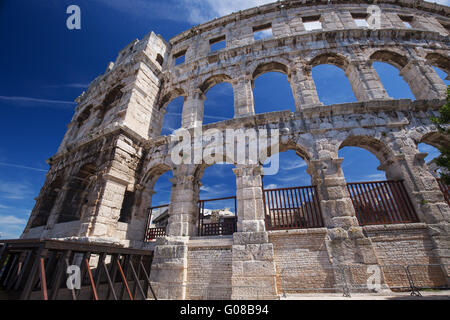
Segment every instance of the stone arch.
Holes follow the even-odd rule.
[[[40,199],[37,213],[33,220],[31,224],[31,228],[42,226],[46,225],[49,217],[59,195],[64,183],[62,176],[56,176],[53,180],[49,185]]]
[[[72,176],[65,187],[66,193],[58,218],[57,223],[67,222],[80,220],[84,206],[88,205],[91,194],[90,194],[95,183],[95,178],[98,171],[97,165],[94,163],[87,163],[80,167],[76,174],[72,175]]]
[[[308,66],[312,68],[319,65],[324,64],[328,64],[336,66],[340,68],[345,71],[346,70],[349,63],[348,59],[343,55],[338,53],[332,52],[328,52],[326,53],[322,53],[315,56],[308,62]]]
[[[185,91],[181,88],[174,88],[164,95],[163,95],[158,104],[159,105],[159,109],[165,109],[170,102],[176,98],[180,97],[181,96],[186,97],[187,95]]]
[[[378,139],[368,135],[349,135],[346,139],[341,142],[338,149],[339,150],[345,147],[359,147],[366,150],[375,155],[380,162],[382,164],[394,157],[394,154],[392,150],[387,144],[382,141]]]
[[[395,67],[400,70],[404,68],[408,63],[408,59],[406,56],[391,50],[378,50],[371,54],[370,57],[371,62],[378,61],[387,63]]]
[[[443,71],[447,73],[447,79],[450,79],[450,59],[449,57],[439,53],[428,53],[425,58],[428,63],[433,66],[435,66],[439,68]]]
[[[199,87],[199,88],[202,92],[205,95],[214,86],[224,82],[227,83],[232,83],[232,79],[229,75],[225,74],[219,74],[217,75],[209,76],[209,77],[205,79]]]
[[[428,144],[438,149],[445,148],[450,148],[450,137],[447,135],[438,131],[433,131],[427,133],[423,135],[419,141],[418,140],[417,144],[422,143]]]
[[[272,60],[274,61],[265,62],[261,62],[257,64],[255,68],[254,67],[251,74],[252,76],[252,81],[256,80],[256,78],[257,78],[265,73],[270,72],[279,72],[287,75],[289,80],[290,76],[289,62],[280,60]]]

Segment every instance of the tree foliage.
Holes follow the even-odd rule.
[[[450,133],[450,85],[447,88],[447,95],[446,104],[441,107],[439,111],[440,111],[440,117],[434,117],[430,120],[437,125],[439,131],[444,134],[449,135]],[[439,149],[442,154],[434,160],[436,164],[440,167],[444,169],[441,175],[442,180],[445,184],[450,185],[450,147],[446,146]]]

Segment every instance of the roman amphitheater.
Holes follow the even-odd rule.
[[[433,67],[438,68],[450,75],[449,35],[450,29],[450,7],[417,0],[390,0],[368,1],[344,0],[293,0],[278,2],[234,13],[194,27],[167,41],[153,32],[128,44],[77,100],[75,113],[57,153],[48,160],[50,168],[27,225],[20,240],[5,241],[0,253],[1,265],[9,258],[6,270],[17,270],[20,263],[24,272],[2,273],[0,285],[21,292],[21,298],[54,298],[63,293],[60,267],[71,259],[80,258],[86,297],[103,298],[100,286],[105,286],[109,297],[132,299],[140,295],[160,299],[278,299],[287,294],[310,292],[361,292],[374,290],[418,290],[422,288],[448,288],[450,264],[450,216],[448,190],[424,160],[427,154],[419,152],[418,143],[426,143],[438,148],[450,146],[450,138],[441,133],[430,120],[445,103],[446,86]],[[191,132],[197,129],[251,129],[279,133],[279,152],[293,150],[307,163],[311,186],[266,190],[262,187],[262,164],[235,164],[236,187],[234,216],[204,218],[205,199],[199,199],[201,179],[207,163],[175,165],[171,160],[172,138],[161,134],[166,107],[174,98],[184,97],[181,126]],[[273,71],[286,73],[294,96],[296,112],[284,111],[254,114],[253,83],[260,75]],[[320,103],[311,69],[322,64],[332,64],[344,70],[358,102],[324,106]],[[363,183],[346,183],[337,151],[347,146],[364,148],[376,156],[388,180]],[[205,96],[209,89],[223,82],[231,83],[234,95],[234,113],[233,119],[202,125]],[[168,170],[173,172],[171,199],[164,226],[150,225],[155,181]],[[372,64],[378,61],[397,67],[416,100],[390,98]],[[356,20],[370,21],[374,12],[380,14],[379,25],[361,26]],[[271,29],[272,37],[256,41],[253,33]],[[379,275],[380,285],[377,289],[370,288],[369,277]],[[224,49],[211,52],[211,45],[225,41]],[[114,292],[115,280],[121,288],[120,296]],[[110,280],[111,267],[120,271]]]

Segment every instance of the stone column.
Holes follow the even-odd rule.
[[[100,197],[95,205],[90,208],[86,208],[83,212],[79,237],[106,238],[113,238],[114,232],[116,229],[126,189],[129,182],[113,176],[109,174],[105,174],[102,178]]]
[[[290,82],[293,94],[297,112],[301,111],[303,109],[323,105],[320,101],[318,96],[316,87],[312,75],[312,69],[310,66],[306,66],[299,62],[294,64],[291,68]]]
[[[443,265],[442,269],[448,280],[450,272],[450,208],[446,202],[435,178],[429,171],[424,159],[427,154],[418,152],[417,148],[404,147],[399,151],[402,153],[389,161],[385,161],[381,166],[386,173],[388,179],[397,180],[403,180],[408,193],[409,194],[421,222],[427,223],[428,230],[433,246],[432,251],[435,256]]]
[[[238,214],[238,232],[234,233],[233,237],[232,258],[232,299],[270,299],[277,298],[276,285],[276,273],[274,259],[273,243],[269,243],[268,233],[265,230],[261,179],[262,169],[260,165],[242,165],[232,170],[236,175]]]
[[[232,169],[236,176],[236,189],[238,220],[237,230],[240,232],[261,232],[265,231],[265,219],[262,189],[262,167],[259,165],[242,165]]]
[[[169,209],[169,217],[167,229],[167,236],[196,236],[198,228],[198,217],[199,213],[198,204],[199,191],[200,183],[194,175],[193,167],[186,165],[182,165],[177,168],[175,175],[172,179],[173,184],[171,194],[171,199]]]
[[[252,81],[249,77],[245,76],[241,76],[233,82],[234,100],[234,118],[249,116],[255,114],[254,106],[253,89]]]
[[[447,87],[431,66],[420,60],[411,60],[406,66],[401,69],[400,74],[409,85],[416,99],[445,99]]]
[[[182,113],[182,122],[181,124],[182,128],[189,128],[202,126],[204,110],[204,103],[205,97],[203,93],[202,93],[200,89],[196,89],[187,96],[184,102]]]
[[[327,249],[332,265],[337,268],[333,270],[335,273],[335,280],[338,288],[345,285],[344,279],[340,268],[349,265],[360,275],[361,285],[365,285],[364,279],[371,275],[366,272],[368,266],[377,266],[380,264],[371,240],[364,235],[362,227],[359,224],[355,215],[355,211],[346,185],[346,181],[341,166],[343,158],[329,158],[325,159],[311,160],[308,168],[308,172],[312,177],[312,182],[317,188],[319,201],[320,201],[324,223],[328,230],[328,240],[326,241]],[[387,289],[382,270],[381,271],[381,278],[382,290]]]
[[[349,80],[351,84],[354,94],[358,101],[367,101],[385,99],[390,99],[385,89],[382,84],[376,71],[369,62],[365,61],[353,61],[348,64],[345,73]]]
[[[324,225],[328,228],[333,228],[342,227],[347,228],[353,226],[357,226],[358,222],[355,215],[355,211],[346,185],[346,181],[341,166],[343,158],[325,159],[311,160],[307,172],[312,176],[312,183],[316,186],[319,200],[321,205]]]

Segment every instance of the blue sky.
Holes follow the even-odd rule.
[[[219,1],[213,0],[170,0],[162,2],[140,0],[1,0],[0,5],[0,40],[3,45],[0,54],[0,161],[0,232],[2,238],[14,238],[19,236],[34,205],[34,199],[43,185],[48,167],[45,161],[56,152],[72,116],[75,105],[74,99],[82,93],[93,79],[104,72],[109,62],[114,61],[119,50],[136,38],[141,38],[152,30],[167,39],[199,23],[236,11],[272,1],[242,0]],[[294,110],[292,94],[285,75],[274,73],[261,75],[255,82],[255,108],[257,113],[278,110]],[[326,104],[355,101],[351,88],[342,71],[330,66],[320,66],[313,70],[321,101]],[[352,148],[344,148],[339,155],[346,158],[343,164],[348,181],[383,178],[376,169],[378,161],[367,152]],[[207,169],[204,176],[201,198],[210,198],[235,195],[235,178],[230,165],[217,165]],[[279,186],[310,185],[310,180],[303,161],[291,151],[281,155],[281,170],[278,176],[264,178],[264,185]],[[209,90],[205,104],[205,124],[233,117],[233,94],[230,84],[220,84]],[[398,80],[398,71],[390,66],[382,65],[376,67],[390,95],[396,98],[411,98],[408,86]],[[182,99],[175,99],[169,106],[163,133],[167,133],[179,127]],[[82,15],[81,30],[71,31],[66,28],[66,8],[73,4],[80,6]],[[170,186],[167,173],[158,181],[153,205],[169,202],[170,197]]]

